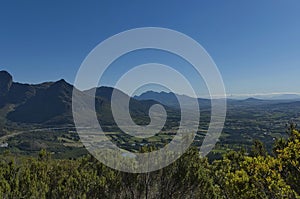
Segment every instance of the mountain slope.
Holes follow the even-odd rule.
[[[0,76],[0,87],[1,91],[0,100],[0,117],[4,120],[26,124],[53,125],[73,125],[72,106],[72,98],[73,86],[64,80],[60,80],[56,82],[49,82],[33,85],[17,83],[13,82],[11,75],[5,71],[1,71]],[[95,102],[98,119],[101,124],[108,125],[115,125],[112,115],[111,108],[111,96],[113,91],[116,91],[119,95],[119,97],[129,99],[130,103],[130,113],[135,121],[139,121],[143,124],[147,124],[149,120],[148,114],[150,106],[159,103],[153,100],[137,100],[128,96],[128,95],[119,90],[108,87],[101,87],[82,92],[76,89],[76,91],[83,96],[91,95],[92,92],[96,92]],[[84,97],[79,103],[85,103],[86,98]],[[164,106],[169,111],[173,111],[170,107]],[[124,108],[118,104],[117,105],[120,109]]]
[[[69,123],[72,121],[71,112],[71,102],[72,92],[73,86],[72,86],[63,80],[50,84],[48,87],[42,88],[36,86],[32,86],[35,92],[34,96],[30,97],[27,101],[16,107],[14,111],[8,114],[8,119],[12,121],[22,122],[27,123],[52,123],[52,120],[57,121],[58,118],[60,123]]]

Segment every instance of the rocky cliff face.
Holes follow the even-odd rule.
[[[0,71],[0,96],[5,96],[8,92],[10,88],[11,87],[13,82],[12,77],[8,72],[4,71]]]

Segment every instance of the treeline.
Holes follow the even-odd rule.
[[[133,174],[116,171],[107,167],[92,157],[88,156],[75,160],[54,160],[45,150],[41,151],[38,158],[17,158],[8,154],[2,156],[0,166],[0,198],[102,198],[128,198],[132,199],[139,198],[167,198],[241,198],[299,198],[300,192],[300,132],[291,128],[289,140],[278,139],[274,146],[274,155],[268,155],[261,142],[255,141],[251,153],[246,155],[245,151],[231,151],[220,160],[216,160],[211,163],[205,158],[200,158],[197,148],[190,148],[179,160],[165,168],[155,172],[144,174]]]

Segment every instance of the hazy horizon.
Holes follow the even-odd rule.
[[[266,99],[300,99],[300,91],[299,93],[295,92],[281,92],[274,93],[276,92],[272,93],[252,93],[232,94],[227,94],[226,98],[231,99],[245,99],[249,98]],[[139,96],[149,91],[160,93],[163,92],[168,93],[173,92],[169,90],[164,88],[159,87],[155,87],[147,86],[149,87],[138,89],[132,96],[131,94],[132,97],[137,96]],[[15,81],[13,76],[14,75],[9,72],[10,71],[2,70],[8,72],[11,76],[12,74],[13,82],[24,84],[37,84],[46,83],[44,82],[33,83],[27,82],[21,82]],[[107,87],[111,87],[116,88],[129,95],[129,93],[119,88],[109,85],[102,85],[100,86]],[[179,95],[184,95],[189,97],[193,97],[189,95],[182,93],[175,93]],[[210,96],[205,96],[201,95],[203,96],[196,96],[199,98],[210,98]],[[73,82],[69,82],[62,78],[64,80],[68,83],[72,85],[73,85]],[[60,80],[53,80],[51,81],[45,81],[48,82],[55,82]],[[218,98],[218,96],[211,96],[214,98]],[[93,89],[92,87],[86,90],[88,90]],[[83,91],[87,91],[85,90],[83,90]]]

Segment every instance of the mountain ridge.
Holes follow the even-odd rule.
[[[82,95],[87,95],[93,93],[94,90],[96,94],[95,97],[96,110],[99,122],[105,125],[115,125],[114,120],[112,116],[110,103],[112,92],[115,91],[119,93],[119,95],[130,100],[130,113],[135,118],[144,118],[147,122],[149,119],[148,113],[150,107],[155,104],[159,104],[159,102],[152,100],[137,100],[129,96],[120,90],[110,87],[100,87],[91,89],[87,91],[80,91],[63,79],[53,82],[46,82],[38,84],[26,84],[14,82],[12,77],[7,71],[0,71],[0,83],[2,91],[0,97],[0,111],[3,112],[1,116],[6,118],[0,118],[0,119],[22,124],[62,125],[74,125],[72,111],[72,99],[73,89],[75,89]],[[173,111],[168,107],[164,107],[171,111]],[[12,108],[7,108],[8,106]]]
[[[72,106],[72,93],[74,88],[83,95],[88,95],[95,94],[96,109],[99,122],[108,125],[115,125],[111,110],[111,96],[113,91],[117,91],[120,96],[130,99],[130,114],[136,118],[142,118],[146,121],[149,121],[149,108],[155,104],[160,104],[164,106],[167,111],[179,114],[180,106],[179,99],[188,110],[193,111],[198,102],[201,111],[205,110],[210,112],[211,100],[202,98],[194,98],[184,95],[180,95],[169,92],[162,92],[148,91],[138,96],[131,97],[122,91],[115,88],[105,86],[82,91],[77,90],[74,86],[62,79],[54,82],[45,82],[37,84],[27,84],[14,82],[12,75],[5,71],[0,71],[0,120],[18,123],[31,124],[54,125],[73,125]],[[243,99],[245,100],[227,99],[228,107],[261,106],[282,103],[287,103],[282,105],[288,106],[288,103],[293,102],[298,100],[268,100],[253,98]]]

